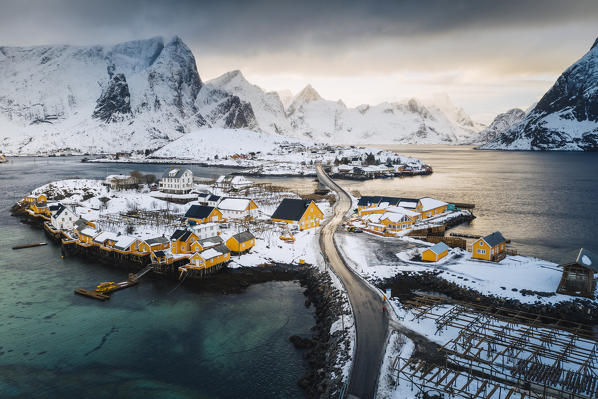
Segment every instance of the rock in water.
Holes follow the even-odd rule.
[[[129,88],[124,75],[125,74],[119,73],[114,75],[107,86],[103,91],[97,102],[97,105],[91,117],[102,120],[108,123],[121,120],[128,114],[131,114],[130,97]]]

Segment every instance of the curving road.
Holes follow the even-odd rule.
[[[339,199],[334,207],[334,215],[322,228],[320,239],[320,246],[330,265],[342,281],[348,294],[355,317],[356,339],[355,355],[348,390],[349,397],[365,399],[374,397],[377,383],[378,374],[383,355],[388,327],[388,317],[382,310],[382,303],[379,295],[375,292],[360,278],[354,274],[341,258],[334,244],[333,235],[342,222],[345,215],[351,208],[351,200],[347,193],[326,174],[321,165],[317,165],[317,172],[320,182],[336,192]]]

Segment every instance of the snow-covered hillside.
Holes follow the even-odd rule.
[[[123,43],[112,46],[64,46],[0,47],[0,139],[6,153],[41,153],[67,149],[89,152],[112,152],[157,148],[197,127],[214,125],[230,127],[254,127],[255,123],[251,107],[228,93],[221,93],[203,85],[197,70],[194,56],[180,38],[176,36],[166,43],[161,37]],[[211,105],[203,107],[209,98]]]
[[[248,154],[252,152],[259,152],[263,153],[279,151],[281,146],[287,144],[299,144],[301,141],[284,137],[279,135],[251,131],[243,129],[234,129],[213,128],[209,129],[198,129],[186,135],[182,138],[172,142],[152,154],[152,157],[161,158],[174,158],[200,160],[205,160],[209,158],[214,158],[214,154],[221,158],[237,154]],[[302,142],[306,144],[310,143],[306,141]]]
[[[577,150],[594,151],[598,150],[598,40],[597,38],[589,52],[563,72],[552,87],[526,115],[524,119],[510,128],[482,147],[488,149],[550,150]]]
[[[375,106],[363,105],[356,108],[347,107],[342,101],[332,101],[324,99],[310,84],[294,97],[290,97],[288,90],[281,93],[266,92],[259,87],[248,82],[240,71],[232,71],[208,82],[212,86],[229,92],[244,101],[251,104],[260,130],[269,133],[276,133],[299,138],[307,138],[327,143],[350,144],[363,144],[422,143],[429,144],[444,143],[457,144],[471,141],[484,126],[471,120],[464,110],[455,106],[446,95],[438,95],[428,100],[411,99],[394,103],[383,103]]]

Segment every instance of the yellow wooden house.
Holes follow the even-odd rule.
[[[498,231],[481,238],[480,238],[473,243],[472,250],[472,258],[493,261],[501,261],[506,255],[506,240],[499,231]]]
[[[417,206],[415,210],[421,214],[421,218],[424,219],[440,214],[447,211],[448,207],[448,203],[442,201],[427,197],[419,199]]]
[[[440,242],[426,249],[422,253],[422,260],[428,262],[436,262],[443,258],[448,254],[450,248],[446,243]]]
[[[232,236],[226,241],[226,245],[234,254],[238,254],[246,252],[250,250],[255,244],[255,238],[253,234],[247,230],[243,232],[239,233]]]
[[[198,236],[194,233],[188,230],[176,230],[170,238],[171,244],[170,243],[171,250],[173,254],[192,254],[191,245],[198,240]]]
[[[87,227],[77,231],[77,235],[79,239],[80,242],[86,244],[93,245],[93,240],[96,236],[100,234],[100,231],[92,227]]]
[[[170,242],[167,237],[162,236],[158,236],[160,237],[155,237],[150,239],[146,239],[139,242],[139,252],[146,253],[162,250],[168,249],[170,246]]]
[[[104,231],[99,234],[95,237],[94,236],[93,242],[97,245],[101,247],[108,248],[112,248],[118,240],[118,236],[116,233]]]
[[[141,242],[138,238],[131,236],[120,235],[122,236],[118,236],[118,239],[114,245],[114,251],[125,254],[149,254],[149,252],[143,253],[139,250],[139,246]]]
[[[225,245],[221,244],[219,246],[205,250],[201,252],[196,252],[191,255],[188,264],[181,267],[180,270],[187,269],[192,269],[196,270],[207,269],[224,263],[230,260],[230,250]]]
[[[192,205],[188,210],[184,216],[187,221],[191,224],[200,224],[212,222],[219,222],[223,220],[223,215],[221,211],[215,207],[203,205]]]
[[[285,198],[281,203],[273,214],[271,218],[274,221],[284,222],[290,224],[298,226],[300,230],[303,230],[319,226],[322,221],[324,216],[322,211],[317,206],[314,201],[299,199],[291,199]]]
[[[404,230],[413,226],[415,222],[421,215],[417,212],[409,210],[399,207],[391,207],[393,211],[388,211],[381,215],[379,220],[381,224],[383,224],[388,232],[396,233]]]

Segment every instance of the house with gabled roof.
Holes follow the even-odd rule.
[[[323,213],[317,206],[314,201],[309,200],[284,198],[271,217],[272,221],[284,222],[288,224],[298,226],[300,230],[303,230],[319,226],[324,217]]]
[[[174,232],[170,238],[171,243],[170,247],[173,254],[187,254],[191,253],[191,244],[199,239],[198,238],[197,235],[191,231],[187,230],[179,229]]]
[[[115,250],[119,252],[126,253],[140,252],[139,249],[139,244],[140,240],[137,237],[124,235],[119,235],[117,240],[113,246]]]
[[[112,232],[105,231],[94,237],[93,242],[98,245],[101,246],[108,248],[112,248],[117,241],[118,241],[118,236],[117,234]]]
[[[596,281],[594,277],[598,270],[598,255],[586,249],[581,248],[575,261],[561,265],[563,269],[562,277],[556,292],[562,294],[592,298],[594,297]]]
[[[472,258],[497,262],[505,258],[506,254],[506,240],[502,234],[498,231],[480,238],[475,241],[472,246]]]
[[[187,211],[184,216],[185,220],[190,224],[199,224],[213,222],[218,222],[223,220],[223,216],[221,211],[214,207],[202,205],[192,205]]]
[[[54,229],[63,230],[70,230],[74,227],[75,223],[78,219],[77,214],[67,207],[62,204],[57,204],[49,207],[51,215],[50,218],[50,223]]]
[[[165,172],[159,182],[159,190],[166,193],[183,194],[189,193],[193,187],[193,173],[188,169],[174,168],[166,172]]]
[[[446,211],[448,207],[448,203],[443,201],[428,197],[425,197],[418,200],[416,211],[420,212],[422,216],[422,219],[424,219],[437,215]]]
[[[140,241],[139,246],[139,252],[146,253],[162,250],[168,249],[170,246],[170,240],[163,236],[158,236],[149,239],[145,239]]]
[[[86,227],[82,229],[77,231],[77,234],[80,242],[86,244],[93,244],[93,239],[98,235],[102,232],[101,231],[97,229],[90,226],[86,226]]]
[[[226,242],[226,246],[231,250],[233,254],[240,254],[249,251],[255,244],[255,236],[249,231],[245,231],[232,235]]]
[[[250,217],[254,216],[257,212],[258,207],[256,203],[252,200],[247,198],[235,198],[227,197],[222,200],[218,205],[218,209],[222,212],[224,218],[230,219],[233,218],[241,218]]]
[[[422,253],[422,260],[429,262],[436,262],[445,257],[450,249],[448,245],[443,242],[440,242],[426,249]]]

